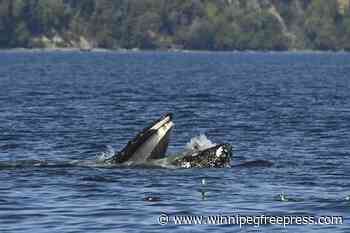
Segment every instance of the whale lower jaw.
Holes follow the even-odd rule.
[[[167,114],[157,120],[148,127],[144,129],[139,133],[131,140],[128,143],[121,151],[117,153],[111,158],[105,160],[106,163],[113,164],[134,164],[143,163],[149,160],[163,158],[165,155],[168,147],[171,130],[175,124],[172,121],[172,114]]]
[[[164,124],[159,128],[157,129],[155,133],[148,138],[146,142],[141,145],[134,153],[133,155],[133,159],[130,161],[133,163],[141,163],[147,161],[151,159],[158,159],[164,157],[165,154],[169,143],[170,134],[172,126],[175,125],[171,121]]]

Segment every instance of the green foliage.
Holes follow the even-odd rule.
[[[31,34],[30,33],[25,22],[19,22],[16,26],[15,32],[16,44],[21,44],[25,46],[25,47],[27,46],[30,39]]]
[[[0,2],[0,48],[8,47],[8,46],[12,44],[11,39],[13,35],[13,32],[11,20],[11,13],[12,9],[11,0],[3,0],[1,1]]]
[[[131,46],[143,49],[154,49],[156,46],[155,41],[156,35],[159,31],[160,27],[160,17],[157,13],[153,12],[146,12],[135,19],[133,27],[134,33],[132,33],[131,42]]]
[[[218,13],[218,9],[214,3],[212,2],[208,2],[206,6],[206,15],[208,16],[209,20],[214,21],[215,21],[216,18]]]
[[[240,36],[240,29],[238,25],[234,23],[224,24],[223,24],[219,21],[216,26],[216,34],[214,44],[214,48],[218,50],[228,50],[239,49],[238,42],[238,40]]]
[[[306,15],[306,19],[305,26],[306,34],[310,40],[314,48],[324,49],[327,50],[331,49],[335,50],[337,47],[337,35],[336,20],[338,16],[337,4],[336,1],[331,1],[313,0],[307,11]]]
[[[173,47],[178,48],[205,50],[287,50],[295,47],[303,49],[308,48],[325,50],[350,49],[350,16],[349,9],[343,9],[341,14],[336,0],[266,0],[262,1],[252,0],[112,0],[0,0],[0,47],[17,47],[46,46],[39,38],[44,36],[50,40],[56,36],[63,39],[59,46],[70,46],[83,37],[98,47],[109,48],[129,48],[152,49]],[[277,12],[271,10],[272,5]]]
[[[341,43],[341,47],[348,51],[350,51],[350,11],[344,15],[344,18],[342,22],[341,26],[339,30],[339,34],[344,35],[340,38],[342,38]]]

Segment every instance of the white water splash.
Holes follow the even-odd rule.
[[[97,157],[97,161],[104,161],[109,158],[110,158],[115,155],[115,150],[112,146],[108,145],[107,146],[107,150],[98,154]]]
[[[187,143],[185,147],[185,151],[199,151],[207,149],[211,147],[216,146],[216,144],[209,140],[206,136],[207,135],[202,134],[201,135],[191,138],[190,142]]]

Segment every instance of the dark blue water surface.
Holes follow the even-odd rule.
[[[298,53],[172,53],[158,52],[130,53],[94,52],[90,53],[70,52],[0,52],[0,232],[37,232],[208,232],[349,232],[350,190],[350,54],[322,53],[318,54]],[[68,161],[95,161],[99,154],[107,151],[109,146],[118,151],[140,130],[165,112],[173,112],[175,125],[169,150],[173,152],[180,151],[192,137],[203,133],[214,142],[229,142],[234,147],[233,167],[224,169],[152,169],[140,168],[110,169],[98,167],[69,165]],[[214,215],[218,214],[344,216],[343,225],[293,225],[285,227],[276,225],[250,226],[215,225],[211,226],[197,225],[179,226],[158,224],[157,219],[161,212],[171,215]],[[250,160],[263,160],[273,162],[273,166],[234,166]],[[282,201],[279,194],[284,194],[288,200]],[[144,200],[148,197],[154,197],[153,201]],[[206,180],[206,185],[202,186],[202,179]]]

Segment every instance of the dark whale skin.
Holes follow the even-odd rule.
[[[191,154],[186,154],[183,156],[177,156],[171,163],[173,166],[185,168],[219,168],[230,167],[230,162],[232,154],[232,148],[230,144],[220,144],[215,146],[214,146],[204,150],[195,152]]]

